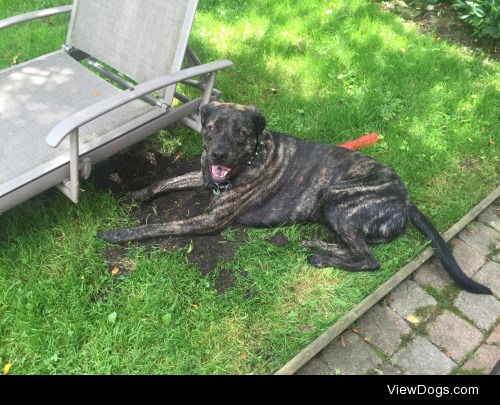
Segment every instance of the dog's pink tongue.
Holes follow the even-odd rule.
[[[232,169],[223,166],[217,165],[212,165],[211,168],[212,176],[217,179],[221,179],[226,177],[230,171]]]

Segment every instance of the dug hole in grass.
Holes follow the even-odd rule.
[[[170,250],[132,246],[122,254],[133,270],[118,277],[113,276],[102,252],[109,246],[96,237],[101,230],[133,224],[132,208],[96,188],[91,180],[83,185],[82,201],[77,207],[55,192],[46,193],[0,216],[0,362],[13,364],[10,374],[67,373],[223,374],[272,373],[415,256],[427,241],[410,226],[395,242],[373,247],[382,269],[372,273],[350,273],[336,269],[317,270],[307,265],[307,252],[298,243],[310,233],[322,232],[317,224],[280,228],[290,244],[279,248],[268,241],[277,230],[250,229],[232,259],[220,265],[213,275],[203,276],[189,258],[189,248]],[[415,203],[432,218],[439,230],[447,229],[499,183],[498,116],[500,73],[498,61],[462,54],[459,48],[405,27],[397,16],[379,10],[379,5],[367,0],[326,2],[257,0],[253,2],[206,0],[200,3],[190,43],[204,61],[228,58],[235,66],[219,75],[217,86],[227,101],[257,105],[267,117],[269,128],[319,142],[340,143],[371,131],[384,135],[381,144],[362,151],[395,168],[407,185]],[[59,48],[64,41],[66,16],[0,31],[0,67],[6,67]],[[201,138],[187,129],[176,128],[168,141],[163,134],[157,142],[168,142],[163,149],[188,158],[201,154]],[[36,0],[15,2],[0,0],[0,18],[38,8]],[[220,295],[213,284],[222,267],[234,275],[235,284]],[[44,1],[44,6],[61,5],[55,1]]]

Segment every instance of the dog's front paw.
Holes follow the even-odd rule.
[[[129,192],[124,195],[124,197],[123,197],[125,201],[134,202],[139,202],[146,201],[149,199],[147,194],[148,193],[143,190],[139,190],[137,191]]]
[[[117,228],[112,230],[103,232],[99,235],[100,238],[110,243],[120,243],[125,242],[128,240],[127,236],[128,234],[127,229],[123,228]]]

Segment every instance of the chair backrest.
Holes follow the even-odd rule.
[[[100,60],[134,80],[140,82],[180,70],[197,6],[199,0],[74,0],[67,40],[67,45],[81,50]],[[172,86],[165,94],[165,101],[170,104],[176,87]]]

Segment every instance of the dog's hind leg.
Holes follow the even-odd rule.
[[[340,245],[336,243],[324,242],[326,241],[318,240],[312,240],[308,241],[304,241],[300,242],[300,245],[309,249],[319,249],[323,250],[328,251],[334,255],[336,251],[337,252],[342,255],[345,250],[345,248]]]
[[[318,267],[333,266],[352,271],[373,270],[378,268],[379,264],[369,247],[367,243],[378,243],[390,241],[402,233],[407,219],[406,210],[408,200],[406,191],[400,181],[390,171],[383,176],[366,176],[356,181],[345,183],[339,183],[328,188],[322,196],[320,215],[321,220],[328,230],[332,232],[341,243],[337,245],[316,243],[308,244],[324,251],[313,256],[308,261]]]
[[[168,179],[160,180],[152,185],[140,190],[128,193],[125,197],[126,199],[134,201],[146,201],[161,193],[178,190],[183,190],[201,187],[204,185],[202,171],[192,172],[183,175]]]
[[[308,262],[312,265],[318,268],[329,267],[336,267],[351,271],[363,271],[374,270],[378,268],[379,264],[364,239],[355,235],[350,235],[344,234],[338,236],[344,244],[335,244],[318,241],[311,241],[301,243],[305,247],[322,250],[308,258]]]
[[[320,251],[308,258],[309,263],[316,267],[336,267],[351,271],[363,271],[374,270],[379,267],[379,263],[368,246],[367,240],[367,236],[363,231],[361,221],[356,220],[358,215],[346,215],[346,211],[345,207],[349,205],[351,212],[362,211],[364,210],[354,210],[350,203],[356,201],[349,198],[345,198],[344,190],[332,188],[326,196],[323,202],[320,213],[322,223],[335,237],[339,243],[329,243],[321,241],[307,241],[302,243],[303,246],[313,249],[319,249]]]

